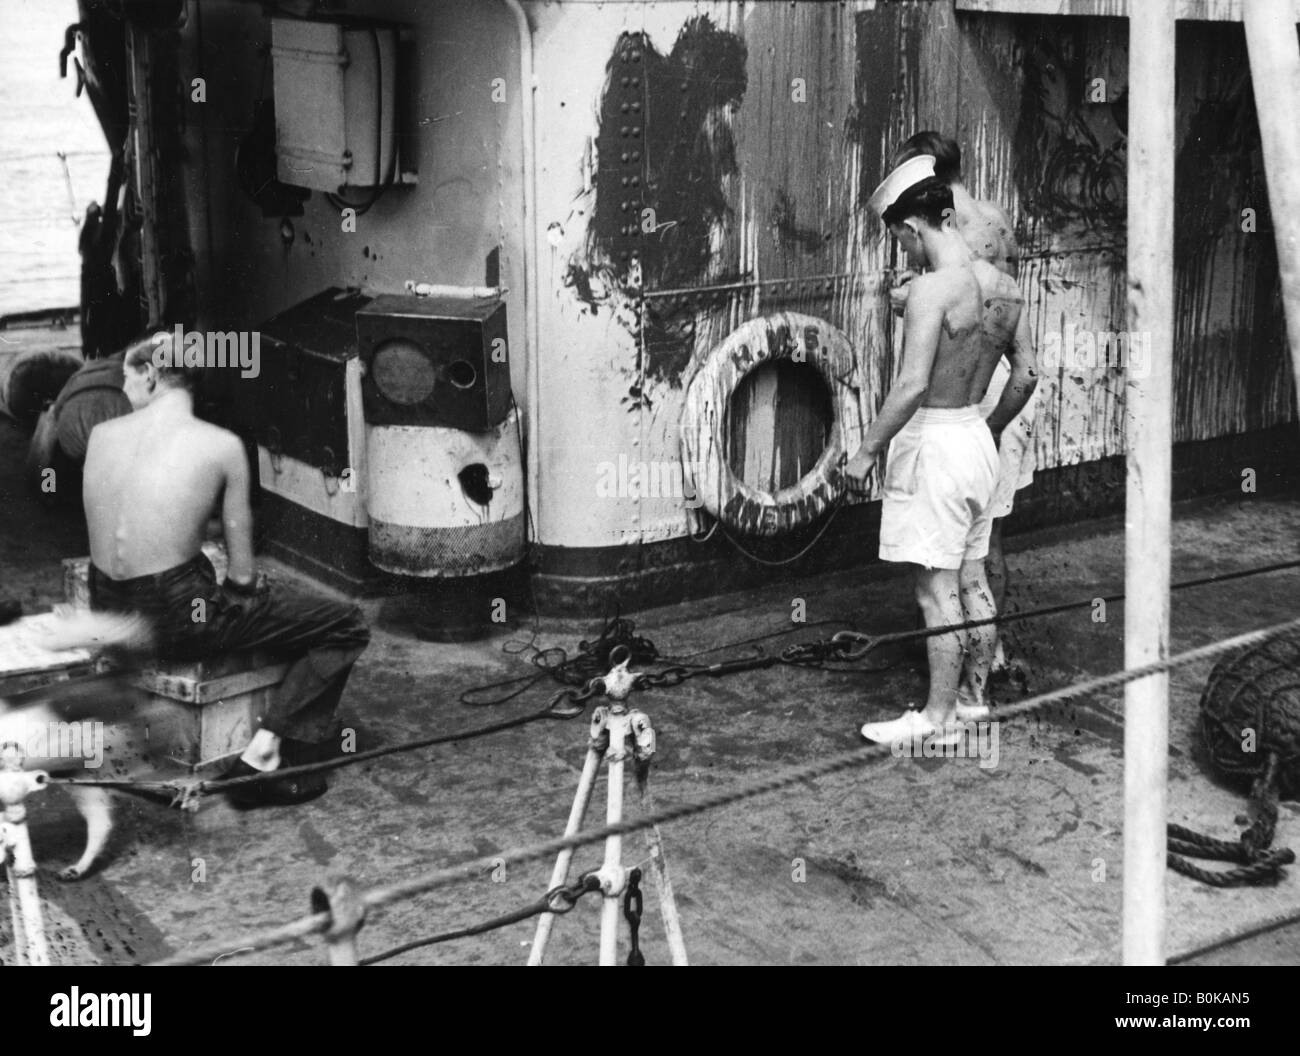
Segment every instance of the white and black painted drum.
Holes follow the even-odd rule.
[[[524,556],[526,507],[518,409],[514,407],[503,421],[484,433],[434,426],[367,425],[367,497],[370,561],[381,570],[403,575],[426,577],[467,576],[502,570],[517,564]]]

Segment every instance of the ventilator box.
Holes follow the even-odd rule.
[[[259,327],[261,360],[253,377],[226,373],[222,422],[256,446],[258,549],[354,596],[389,594],[410,589],[409,577],[432,578],[487,574],[513,567],[523,555],[525,519],[520,427],[511,392],[507,340],[507,305],[499,295],[368,295],[355,289],[329,288],[273,316]]]
[[[377,425],[446,427],[481,434],[504,422],[510,411],[512,400],[506,329],[506,305],[500,297],[396,296],[378,296],[356,314],[356,330],[363,371],[362,399],[367,423]]]
[[[260,326],[260,364],[255,378],[227,377],[222,409],[223,423],[256,445],[258,493],[254,502],[259,550],[349,593],[374,592],[376,572],[368,560],[367,522],[363,502],[366,454],[355,316],[372,298],[356,289],[330,288],[271,317]]]

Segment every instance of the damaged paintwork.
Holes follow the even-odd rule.
[[[708,16],[697,16],[684,23],[669,53],[661,54],[646,32],[624,32],[619,36],[609,60],[599,107],[596,202],[583,253],[568,263],[563,281],[594,313],[599,307],[591,278],[597,275],[611,297],[635,299],[642,290],[693,286],[705,278],[713,261],[713,232],[731,213],[723,182],[738,171],[729,114],[743,102],[747,84],[745,43],[737,35],[719,29]],[[660,380],[676,379],[690,358],[693,330],[689,315],[678,304],[642,305],[635,322],[645,340],[647,376]]]

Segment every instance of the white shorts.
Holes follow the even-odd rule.
[[[885,561],[914,563],[928,568],[959,569],[964,560],[983,560],[987,555],[991,524],[990,509],[998,468],[998,452],[984,420],[975,405],[953,409],[921,408],[890,443],[883,491],[879,557]]]
[[[999,470],[989,514],[994,519],[1004,518],[1012,512],[1015,492],[1032,484],[1035,465],[1035,453],[1032,442],[1032,432],[1038,392],[1037,387],[1025,406],[1005,428],[998,448],[999,458]],[[1011,374],[1005,359],[1000,359],[979,408],[980,417],[987,418],[995,408]]]

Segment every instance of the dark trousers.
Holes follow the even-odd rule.
[[[369,631],[357,606],[272,591],[248,598],[219,586],[210,562],[202,553],[186,563],[161,573],[117,581],[90,565],[91,608],[144,614],[154,628],[159,656],[168,660],[202,660],[222,651],[264,649],[291,663],[261,726],[285,738],[317,744],[335,735],[337,708],[352,667],[369,642]]]

